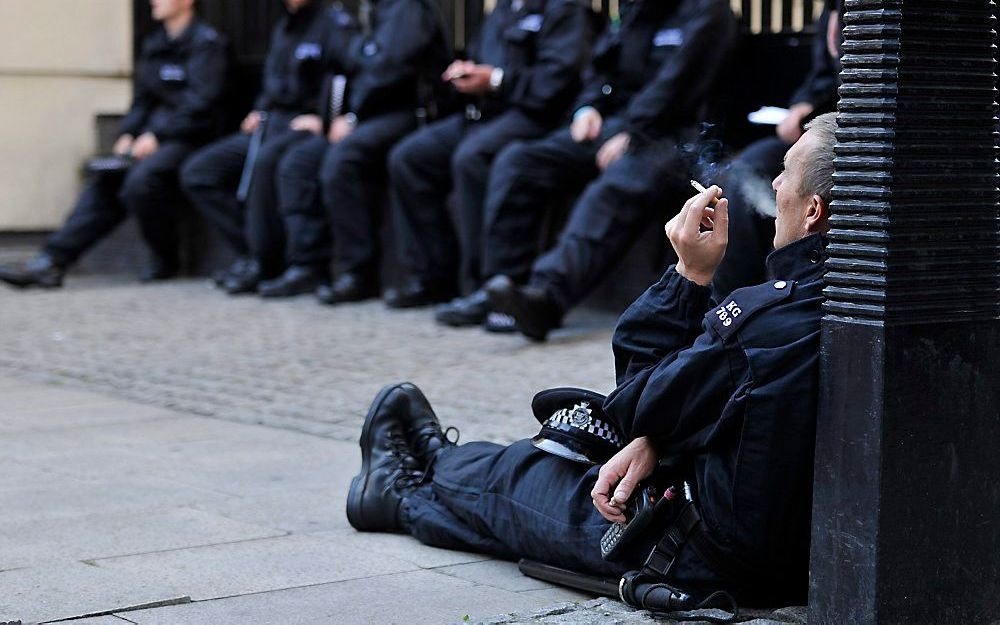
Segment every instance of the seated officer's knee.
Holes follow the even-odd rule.
[[[517,171],[521,171],[527,166],[529,149],[524,141],[516,141],[507,146],[498,154],[493,163],[492,170],[499,175],[502,175]]]
[[[488,175],[492,156],[483,151],[481,147],[472,142],[464,141],[453,154],[451,164],[453,174],[457,178],[480,178],[484,178]]]
[[[359,169],[365,166],[376,167],[377,163],[365,163],[361,151],[349,143],[345,142],[332,148],[327,154],[320,171],[320,182],[324,187],[341,183],[348,176],[355,177],[360,173]]]
[[[187,191],[213,186],[213,182],[212,178],[209,174],[208,161],[204,152],[197,152],[185,161],[179,171],[179,179],[181,187]]]
[[[119,201],[130,210],[138,214],[143,214],[156,199],[156,195],[163,192],[162,186],[148,173],[137,167],[133,169],[127,174],[118,194]]]

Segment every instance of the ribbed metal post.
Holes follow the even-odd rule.
[[[954,0],[847,0],[841,96],[822,366],[822,399],[818,426],[809,625],[909,623],[991,623],[1000,616],[1000,381],[1000,216],[998,201],[995,10],[994,2]]]

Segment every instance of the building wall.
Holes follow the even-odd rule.
[[[39,230],[55,228],[67,214],[81,186],[80,165],[96,148],[95,115],[102,113],[120,113],[128,107],[131,92],[130,77],[132,69],[132,0],[1,0],[0,5],[0,147],[0,231]]]

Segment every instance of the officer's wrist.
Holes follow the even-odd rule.
[[[695,270],[688,267],[684,264],[683,260],[679,260],[675,266],[675,271],[680,275],[689,281],[704,287],[708,287],[714,278],[714,270],[710,272],[703,270]]]

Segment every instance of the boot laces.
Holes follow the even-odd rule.
[[[410,490],[421,484],[424,478],[424,472],[420,469],[420,465],[399,429],[393,428],[388,435],[389,454],[396,460],[396,469],[390,481],[390,486],[398,492]]]

